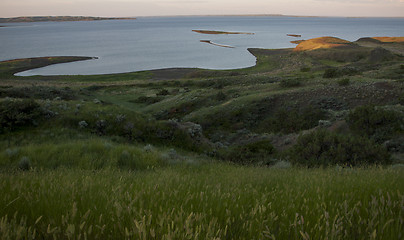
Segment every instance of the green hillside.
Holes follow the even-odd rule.
[[[256,67],[219,71],[199,69],[165,69],[130,73],[83,76],[14,76],[16,72],[57,63],[92,59],[79,57],[60,57],[21,59],[0,62],[0,221],[0,239],[390,239],[401,239],[404,235],[404,166],[404,44],[400,42],[385,42],[367,38],[349,44],[303,51],[291,49],[248,49],[257,59]]]

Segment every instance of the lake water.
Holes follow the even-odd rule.
[[[289,34],[301,34],[303,39],[325,36],[333,36],[353,41],[362,37],[377,36],[404,36],[404,18],[316,18],[294,17],[256,16],[228,16],[218,17],[210,16],[206,17],[143,17],[136,20],[125,20],[82,22],[53,22],[1,24],[7,26],[0,28],[0,60],[7,60],[20,58],[54,56],[83,56],[98,57],[98,59],[50,66],[21,73],[18,75],[64,75],[117,73],[176,67],[194,67],[210,69],[231,69],[248,67],[255,65],[255,57],[248,52],[246,48],[288,48],[296,46],[289,41],[301,39],[286,36]],[[191,32],[195,29],[243,32],[256,33],[253,35],[208,35]],[[225,48],[200,42],[200,40],[209,40],[215,43],[232,46],[235,48]]]

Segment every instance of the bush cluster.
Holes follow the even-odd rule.
[[[198,87],[203,88],[207,88],[222,89],[227,86],[232,85],[236,83],[235,79],[230,78],[226,77],[221,77],[221,78],[198,81],[195,85]]]
[[[155,94],[158,96],[164,96],[169,95],[169,91],[166,89],[162,89],[157,93]]]
[[[323,78],[334,78],[340,76],[340,74],[336,68],[330,68],[326,69],[323,75]]]
[[[194,139],[190,135],[185,129],[181,129],[178,124],[167,121],[158,121],[146,118],[139,114],[123,114],[112,109],[107,109],[104,111],[83,111],[76,115],[62,116],[60,119],[62,124],[83,130],[85,130],[100,136],[118,136],[131,142],[135,142],[159,144],[167,144],[171,146],[176,146],[185,149],[197,151],[201,150],[204,147]]]
[[[16,130],[19,127],[35,125],[43,113],[40,105],[31,99],[25,99],[23,100],[18,100],[14,101],[12,100],[8,100],[0,102],[0,132]]]
[[[255,164],[259,163],[263,164],[267,164],[271,163],[271,155],[275,153],[275,149],[269,140],[261,140],[241,145],[233,146],[223,151],[219,154],[223,160],[232,162],[240,164]]]
[[[404,94],[401,94],[398,99],[399,104],[404,105]]]
[[[373,164],[387,164],[391,163],[390,155],[383,146],[379,145],[365,137],[341,135],[322,129],[299,137],[296,144],[292,148],[290,152],[290,159],[292,163],[309,167],[328,166],[334,165],[353,166],[359,166]]]
[[[156,97],[150,96],[152,97],[144,96],[140,96],[140,97],[136,99],[131,101],[131,102],[135,103],[139,103],[152,104],[162,101],[164,98],[161,96],[154,96]]]
[[[285,78],[287,79],[282,79],[280,82],[280,86],[286,88],[296,87],[301,85],[302,79],[298,78]]]
[[[220,91],[216,94],[215,99],[218,101],[222,101],[226,100],[227,97],[226,94],[225,94],[221,91]]]
[[[337,81],[339,82],[337,82],[339,86],[346,86],[350,84],[350,79],[348,78],[343,78],[339,80]]]
[[[313,107],[309,106],[305,107],[282,107],[273,109],[274,101],[273,99],[267,99],[266,101],[258,102],[244,106],[244,107],[220,112],[220,116],[218,119],[218,113],[214,112],[194,120],[192,121],[197,122],[202,125],[203,129],[208,133],[216,132],[217,130],[234,131],[246,128],[262,133],[291,133],[312,128],[318,125],[318,121],[325,118],[325,111],[317,107]]]
[[[18,168],[23,171],[27,171],[31,169],[31,164],[32,166],[30,159],[28,157],[24,156],[25,157],[22,157],[18,163]]]
[[[309,67],[301,67],[300,70],[302,72],[310,72],[311,70],[311,68]]]
[[[347,75],[350,76],[358,74],[362,73],[361,72],[360,70],[354,67],[345,67],[341,68],[330,68],[326,69],[323,75],[323,78],[333,78],[345,76]]]
[[[316,97],[311,100],[310,100],[309,104],[314,108],[318,108],[324,110],[340,110],[345,109],[348,107],[346,101],[343,100],[343,99],[336,97],[330,97],[327,96],[323,97]]]
[[[261,124],[261,128],[266,132],[271,132],[278,133],[276,132],[289,133],[298,132],[298,131],[312,128],[318,125],[318,121],[324,118],[325,112],[319,108],[318,109],[310,106],[302,108],[284,108],[280,109],[268,118],[264,120]]]
[[[370,105],[364,105],[356,108],[349,113],[346,120],[350,128],[354,133],[374,139],[377,142],[382,142],[395,135],[403,132],[404,120],[403,116],[398,112],[391,110],[386,110]]]
[[[35,86],[31,87],[15,87],[3,89],[0,89],[0,96],[2,97],[23,98],[44,99],[42,100],[59,98],[64,100],[68,100],[77,99],[77,93],[68,87],[62,88],[51,87],[39,86]]]

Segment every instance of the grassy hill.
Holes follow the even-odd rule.
[[[316,38],[300,42],[296,48],[295,47],[295,51],[306,51],[318,49],[322,48],[326,48],[341,47],[349,45],[351,42],[341,39],[333,37],[319,37],[321,38]]]

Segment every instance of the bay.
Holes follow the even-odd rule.
[[[83,56],[98,57],[98,59],[71,63],[59,64],[23,72],[18,74],[23,76],[38,75],[78,75],[120,73],[155,69],[179,67],[213,69],[233,69],[249,67],[255,65],[256,58],[248,52],[247,48],[263,48],[270,49],[295,47],[289,41],[301,39],[287,36],[287,34],[301,34],[303,39],[325,36],[332,36],[354,41],[362,37],[381,36],[404,36],[404,18],[357,18],[311,17],[262,16],[196,16],[194,17],[143,17],[132,20],[97,21],[87,22],[50,22],[1,24],[7,26],[0,29],[0,60],[7,60],[21,58],[52,56]],[[191,32],[196,29],[235,32],[251,32],[255,35],[209,35]],[[235,48],[226,48],[201,42],[199,40],[208,40],[217,44],[231,46]]]

